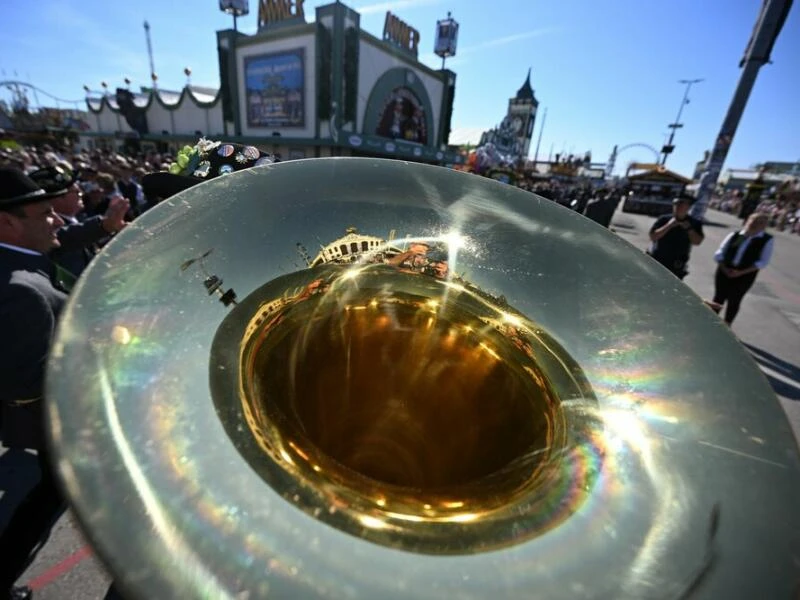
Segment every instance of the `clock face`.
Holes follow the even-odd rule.
[[[523,120],[519,117],[514,117],[512,121],[512,125],[514,132],[518,133],[522,130],[523,124]]]

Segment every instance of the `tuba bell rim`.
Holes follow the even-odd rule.
[[[699,300],[640,252],[601,227],[542,198],[473,175],[399,161],[336,158],[293,161],[251,169],[206,182],[159,205],[121,232],[89,266],[66,306],[48,368],[47,401],[50,440],[61,482],[91,543],[130,597],[263,597],[269,595],[453,598],[528,597],[532,588],[549,597],[648,597],[655,591],[678,597],[702,578],[699,597],[786,596],[795,584],[791,557],[796,548],[799,464],[797,445],[771,389],[747,354]],[[296,243],[298,234],[332,240],[354,221],[366,232],[396,228],[415,237],[457,230],[472,242],[458,254],[458,262],[483,289],[496,290],[554,337],[580,365],[598,398],[598,408],[574,406],[599,423],[589,444],[571,449],[580,468],[603,467],[585,503],[558,505],[572,516],[534,540],[479,555],[429,556],[376,545],[323,524],[284,500],[243,461],[218,419],[208,389],[208,351],[214,333],[227,308],[205,293],[202,275],[179,265],[214,246],[205,264],[242,298],[286,269],[263,256]],[[758,553],[741,553],[753,540],[760,541]],[[718,526],[709,537],[709,522],[716,513]],[[781,515],[783,527],[770,526],[773,515]]]

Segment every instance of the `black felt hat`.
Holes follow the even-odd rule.
[[[150,173],[142,178],[143,191],[147,197],[164,199],[205,181],[237,171],[264,164],[270,164],[278,161],[272,156],[262,152],[254,146],[202,139],[194,146],[186,146],[180,150],[169,172]]]
[[[678,196],[673,198],[672,203],[677,204],[681,203],[692,204],[695,199],[691,196],[687,194],[681,194]]]
[[[51,166],[36,170],[29,174],[30,179],[45,191],[47,198],[54,198],[68,193],[70,187],[76,180],[72,173],[58,166]]]
[[[47,197],[45,191],[19,169],[11,168],[0,168],[0,209],[16,207],[25,204],[42,201]]]

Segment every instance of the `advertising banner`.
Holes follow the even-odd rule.
[[[301,128],[305,126],[305,71],[304,48],[300,48],[281,52],[244,58],[245,95],[247,106],[247,123],[249,127],[279,128],[294,127]]]

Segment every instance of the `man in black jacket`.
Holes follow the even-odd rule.
[[[0,538],[2,557],[0,561],[0,597],[23,599],[31,597],[30,589],[12,587],[27,566],[38,543],[48,532],[64,505],[44,444],[45,432],[43,401],[46,362],[53,339],[58,318],[67,296],[58,281],[55,266],[46,255],[58,245],[57,232],[64,222],[53,210],[45,192],[18,169],[0,169],[0,329],[3,341],[0,345],[0,403],[3,413],[3,444],[10,448],[36,449],[41,473],[40,481],[16,509]]]
[[[742,230],[729,234],[723,241],[714,256],[718,265],[715,275],[715,291],[713,301],[710,305],[718,314],[726,304],[724,320],[730,326],[738,313],[742,299],[755,281],[759,270],[765,268],[769,262],[773,251],[774,238],[765,231],[769,221],[768,215],[761,213],[752,213],[747,219]]]
[[[682,280],[688,273],[687,267],[690,255],[691,246],[701,244],[704,238],[702,223],[688,214],[692,199],[691,197],[682,195],[673,200],[673,214],[661,215],[652,225],[649,236],[652,243],[647,253]]]

